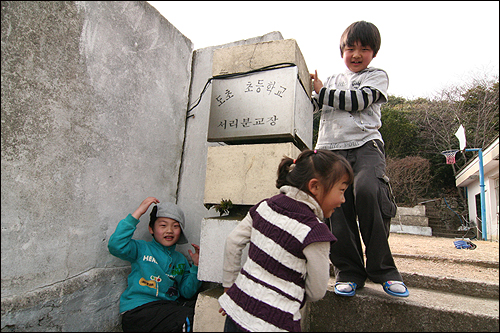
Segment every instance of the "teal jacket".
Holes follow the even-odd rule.
[[[126,218],[120,221],[115,231],[109,240],[108,245],[109,252],[119,258],[131,262],[131,272],[128,277],[128,286],[120,298],[120,313],[124,312],[153,301],[164,300],[176,301],[179,296],[189,299],[194,296],[202,284],[197,278],[198,266],[190,266],[185,256],[175,250],[176,245],[166,247],[153,240],[148,242],[143,240],[134,240],[132,237],[139,221],[129,214]]]

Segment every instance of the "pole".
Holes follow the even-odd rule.
[[[480,148],[472,148],[468,149],[465,149],[465,151],[478,151],[479,167],[480,192],[481,208],[481,215],[482,227],[481,225],[482,231],[482,238],[483,240],[487,240],[487,229],[486,218],[485,195],[485,188],[484,177],[483,160],[483,156],[482,149]]]

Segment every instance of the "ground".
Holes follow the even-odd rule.
[[[499,279],[499,270],[498,266],[499,258],[499,243],[489,241],[471,240],[478,247],[474,250],[462,249],[457,249],[453,243],[456,239],[448,238],[391,233],[389,239],[390,246],[398,269],[402,272],[410,272],[444,277],[457,278],[487,282],[498,283]]]

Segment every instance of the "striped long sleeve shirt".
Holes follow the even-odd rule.
[[[381,104],[387,103],[388,76],[384,70],[373,68],[368,68],[357,73],[349,71],[328,78],[320,92],[314,96],[322,111],[316,149],[327,149],[332,150],[356,148],[371,140],[376,139],[383,141],[379,129],[381,125]]]

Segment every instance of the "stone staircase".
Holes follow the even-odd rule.
[[[459,238],[466,237],[471,239],[475,237],[476,233],[475,228],[468,231],[462,231],[450,226],[445,223],[441,206],[441,201],[439,200],[437,201],[429,202],[425,204],[425,215],[428,219],[428,226],[432,228],[432,236],[451,238]],[[450,215],[447,219],[455,219],[455,215]],[[447,213],[452,214],[446,210]]]

